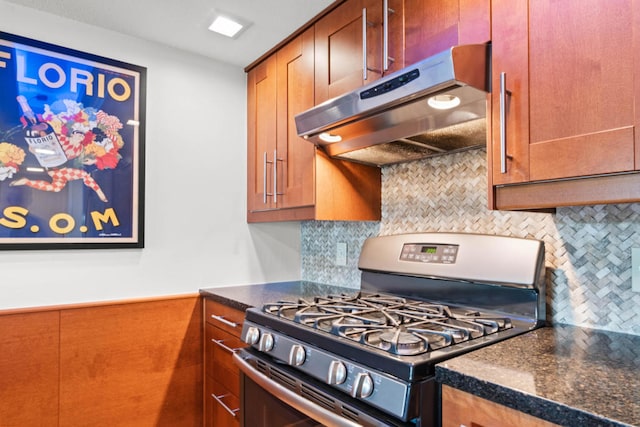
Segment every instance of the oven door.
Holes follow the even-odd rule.
[[[319,426],[354,427],[360,426],[371,427],[396,427],[415,426],[415,423],[404,423],[356,400],[289,367],[248,349],[242,349],[234,354],[234,361],[240,369],[240,387],[241,425],[245,427],[304,427]]]

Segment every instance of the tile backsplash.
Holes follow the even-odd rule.
[[[413,232],[444,231],[496,234],[539,239],[545,241],[547,276],[547,317],[550,322],[568,324],[640,335],[640,293],[631,290],[631,247],[640,247],[640,203],[559,208],[555,214],[487,210],[486,150],[479,149],[413,162],[388,166],[382,168],[382,220],[378,222],[330,222],[310,221],[302,223],[302,280],[358,288],[360,272],[356,267],[360,249],[365,239],[371,236]],[[347,266],[337,266],[335,256],[337,242],[347,243]]]

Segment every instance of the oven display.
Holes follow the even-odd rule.
[[[399,260],[406,261],[428,263],[453,264],[456,262],[458,251],[458,245],[440,244],[408,243],[403,245],[402,251]]]

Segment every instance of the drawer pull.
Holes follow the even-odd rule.
[[[216,394],[211,394],[212,397],[229,413],[234,417],[236,417],[239,410],[239,408],[234,409],[230,409],[222,400],[224,398],[230,395],[228,394],[221,395],[219,396],[214,395]]]
[[[213,342],[225,350],[230,353],[234,353],[239,350],[241,349],[239,348],[234,349],[229,347],[224,344],[223,345],[224,340],[221,340],[211,339],[212,343]]]
[[[219,321],[225,324],[234,328],[238,328],[238,324],[234,322],[227,320],[223,317],[222,316],[214,315],[212,313],[211,318]]]

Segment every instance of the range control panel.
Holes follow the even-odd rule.
[[[403,245],[402,251],[400,256],[400,260],[405,261],[446,264],[453,264],[456,262],[458,251],[458,245],[440,244],[414,243],[407,243]]]

